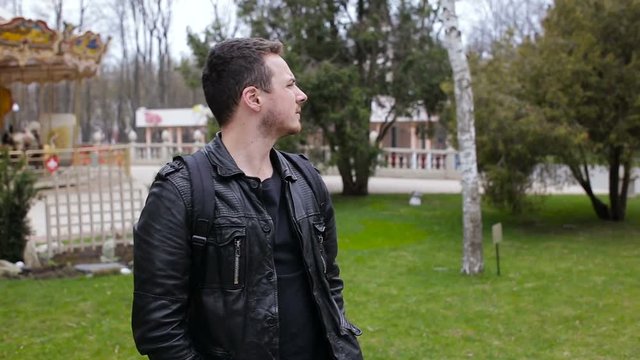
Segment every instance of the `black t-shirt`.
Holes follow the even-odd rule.
[[[274,223],[275,231],[273,246],[274,260],[277,276],[278,304],[279,318],[280,360],[328,360],[327,343],[325,339],[317,308],[312,297],[309,281],[305,272],[299,240],[290,219],[287,201],[283,189],[283,181],[276,170],[272,177],[262,182],[261,199]]]

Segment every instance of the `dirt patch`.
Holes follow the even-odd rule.
[[[19,278],[49,279],[54,278],[67,278],[71,277],[84,276],[82,272],[77,271],[74,267],[76,264],[101,263],[100,256],[103,254],[100,246],[95,248],[86,248],[82,250],[71,251],[55,255],[48,263],[40,268],[23,271],[18,277]],[[118,262],[126,266],[131,266],[133,259],[133,246],[118,244],[115,249],[115,254]]]

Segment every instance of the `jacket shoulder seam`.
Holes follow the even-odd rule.
[[[174,175],[176,175],[180,172],[176,172],[168,175],[165,179],[169,181],[175,189],[180,196],[181,199],[185,208],[190,213],[191,209],[190,202],[187,201],[187,195],[190,201],[191,193],[191,186],[190,179],[176,179]],[[178,183],[179,181],[181,186],[183,181],[186,186],[187,186],[184,190]],[[179,170],[185,170],[183,168]],[[188,170],[186,173],[188,174]]]

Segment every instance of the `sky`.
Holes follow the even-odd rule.
[[[230,12],[227,5],[233,0],[173,0],[173,8],[171,30],[169,37],[172,54],[176,57],[191,54],[186,42],[187,26],[195,33],[202,33],[211,22],[214,17],[214,8],[213,3],[218,4],[220,10]],[[48,5],[48,1],[40,0],[0,0],[0,16],[6,18],[14,15],[14,3],[22,10],[22,16],[31,19],[40,19],[50,22],[54,22],[53,15],[43,10]],[[64,0],[63,11],[65,20],[74,23],[78,17],[79,0]],[[116,31],[110,31],[111,26],[106,21],[96,24],[87,24],[85,28],[99,33],[105,37],[109,35],[116,39]],[[99,4],[113,2],[113,0],[84,0],[94,11]]]
[[[190,54],[189,48],[186,44],[186,30],[188,25],[192,30],[201,34],[214,17],[214,13],[212,1],[218,2],[221,9],[226,9],[228,12],[236,10],[230,10],[229,0],[175,0],[178,2],[174,9],[174,28],[172,34],[172,43],[175,55],[186,54]],[[456,9],[459,15],[459,19],[464,33],[470,30],[470,22],[475,19],[474,4],[475,0],[458,0],[456,3]]]
[[[211,23],[214,18],[214,8],[211,0],[175,0],[174,11],[173,15],[174,19],[173,29],[171,39],[172,50],[175,56],[179,56],[183,54],[187,55],[191,53],[186,43],[187,27],[191,28],[192,32],[199,33],[203,33],[206,27]],[[230,5],[228,0],[214,0],[223,12],[225,9],[227,13],[232,12],[236,10],[230,10]]]
[[[233,0],[173,0],[173,9],[171,31],[169,38],[171,51],[174,58],[179,58],[190,55],[190,51],[186,41],[187,27],[191,27],[191,32],[202,33],[214,18],[214,4],[217,4],[219,13],[233,21],[235,10],[231,4]],[[50,15],[42,10],[46,2],[42,0],[0,0],[0,16],[6,17],[13,15],[13,3],[22,4],[22,15],[28,18],[39,19]],[[471,30],[471,23],[474,19],[474,0],[458,0],[456,6],[463,33],[463,42],[465,33]],[[79,0],[64,0],[64,18],[73,23],[77,17]],[[100,23],[88,25],[85,27],[106,36],[110,35],[116,39],[116,32],[112,30],[112,26],[105,20]],[[105,1],[103,0],[83,0],[94,8]],[[115,46],[111,46],[115,51],[119,52]],[[53,18],[44,20],[53,21]]]

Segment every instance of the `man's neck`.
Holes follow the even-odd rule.
[[[222,130],[222,141],[228,151],[238,166],[247,176],[259,178],[262,181],[271,177],[273,173],[273,168],[270,159],[270,152],[275,144],[273,140],[254,134],[227,129],[227,131]]]

